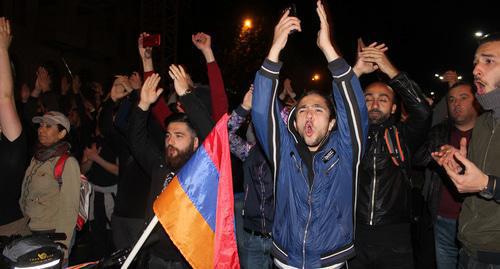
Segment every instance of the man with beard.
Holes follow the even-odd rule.
[[[443,146],[443,148],[452,146],[459,149],[461,137],[465,137],[469,141],[471,137],[473,128],[480,111],[473,92],[472,85],[464,82],[458,82],[451,86],[445,98],[448,108],[449,119],[443,121],[432,128],[425,142],[416,153],[414,159],[415,166],[425,167],[429,169],[426,175],[425,182],[422,189],[423,195],[427,202],[429,210],[434,226],[434,238],[436,249],[436,261],[439,269],[457,268],[459,247],[457,239],[457,221],[464,196],[459,194],[453,183],[446,174],[445,170],[439,166],[432,160],[431,153]]]
[[[394,67],[385,54],[386,49],[384,45],[374,43],[369,46],[360,49],[354,71],[358,76],[378,70],[387,75],[390,80],[387,84],[382,82],[375,82],[366,87],[364,94],[370,122],[368,136],[367,149],[361,162],[361,167],[359,176],[358,197],[356,212],[356,256],[350,264],[350,268],[413,268],[413,259],[410,226],[410,192],[412,185],[409,175],[410,167],[410,159],[425,137],[429,128],[431,117],[431,111],[421,91],[416,83],[410,79],[406,73],[400,72]],[[399,103],[395,95],[398,95],[409,115],[407,120],[403,124],[396,115]]]
[[[453,147],[443,147],[440,152],[431,154],[438,163],[443,166],[459,192],[473,194],[464,199],[459,218],[458,238],[462,245],[459,255],[459,268],[500,268],[500,167],[498,163],[500,156],[500,137],[496,132],[500,123],[500,32],[485,36],[480,42],[475,54],[473,74],[477,90],[476,97],[482,108],[486,110],[477,120],[472,135],[473,139],[469,143],[463,138],[460,142],[460,149]]]
[[[175,89],[186,112],[173,114],[167,118],[165,123],[166,129],[164,154],[150,139],[146,126],[151,105],[157,101],[164,89],[157,89],[160,78],[156,73],[151,76],[145,81],[141,91],[139,104],[133,109],[130,120],[129,140],[134,157],[151,177],[151,187],[146,214],[148,220],[153,217],[152,205],[156,198],[203,141],[210,131],[213,125],[209,112],[200,100],[190,90],[188,80],[188,74],[179,66],[171,65],[169,74],[174,81]],[[148,268],[185,268],[189,267],[181,254],[173,244],[161,226],[157,226],[146,245],[150,245]]]

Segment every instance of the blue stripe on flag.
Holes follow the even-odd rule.
[[[211,228],[215,233],[216,214],[219,175],[211,159],[202,145],[182,168],[180,172],[177,174],[180,184],[185,192]]]

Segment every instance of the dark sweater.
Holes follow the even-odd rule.
[[[19,219],[23,216],[19,206],[19,198],[21,191],[21,186],[24,176],[27,153],[27,143],[25,135],[23,131],[18,138],[11,142],[2,134],[0,134],[0,205],[0,225],[4,225]]]

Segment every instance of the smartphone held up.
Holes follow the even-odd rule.
[[[297,17],[297,12],[296,5],[293,3],[291,3],[284,11],[285,13],[288,9],[289,13],[288,16],[291,17]],[[297,30],[293,30],[291,31],[290,31],[289,35],[293,34],[293,33],[297,32]]]
[[[142,41],[143,47],[156,47],[160,46],[161,42],[161,35],[159,34],[149,34],[151,35],[144,36]]]

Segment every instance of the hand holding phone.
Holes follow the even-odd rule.
[[[288,16],[291,17],[297,17],[297,12],[296,5],[293,3],[291,3],[285,10],[286,13],[286,10],[289,10],[289,12]],[[293,30],[291,31],[290,31],[289,35],[293,34],[293,33],[297,32],[297,30]]]
[[[149,34],[151,35],[144,36],[143,39],[143,46],[144,48],[149,47],[156,47],[160,46],[161,42],[161,35],[159,34]]]

